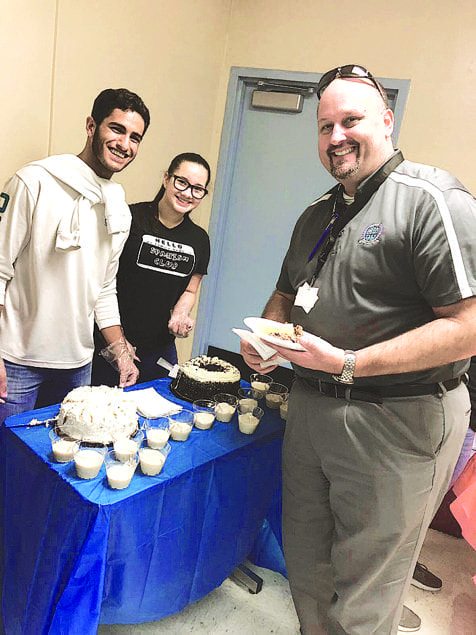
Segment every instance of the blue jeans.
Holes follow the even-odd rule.
[[[74,388],[90,384],[91,370],[91,363],[79,368],[67,369],[56,369],[33,367],[15,364],[4,360],[7,376],[7,383],[8,395],[4,404],[0,404],[0,424],[8,417],[12,415],[61,402],[67,393]]]

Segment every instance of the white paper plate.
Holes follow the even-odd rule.
[[[283,323],[263,318],[252,317],[244,318],[244,323],[257,335],[264,341],[292,350],[299,351],[306,351],[300,344],[271,335],[269,334],[274,331],[285,331]]]

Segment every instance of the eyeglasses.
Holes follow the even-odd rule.
[[[317,98],[320,99],[324,91],[334,79],[343,78],[343,79],[350,78],[357,78],[370,80],[378,91],[387,106],[387,99],[379,85],[371,73],[363,67],[358,65],[346,65],[341,67],[337,67],[327,72],[321,77],[316,90]]]
[[[186,178],[177,175],[173,175],[173,181],[174,187],[178,190],[183,192],[190,188],[193,198],[200,200],[206,196],[208,192],[206,188],[196,185],[192,185]]]

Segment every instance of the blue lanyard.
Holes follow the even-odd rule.
[[[309,256],[308,259],[308,263],[312,260],[318,249],[320,248],[324,241],[330,233],[334,225],[335,221],[339,218],[339,214],[336,211],[336,207],[338,192],[337,192],[334,198],[333,208],[332,215],[330,220]]]

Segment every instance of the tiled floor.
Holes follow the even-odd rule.
[[[255,595],[228,579],[216,590],[180,613],[160,621],[132,626],[128,625],[100,626],[97,635],[183,635],[190,633],[213,635],[258,635],[271,633],[275,635],[296,635],[299,631],[298,623],[291,599],[287,582],[283,577],[268,570],[252,567],[264,580],[263,590]],[[464,541],[430,529],[419,560],[443,579],[443,589],[438,593],[431,593],[411,587],[407,605],[420,615],[422,621],[421,635],[476,635],[476,587],[471,579],[476,572],[476,552]]]
[[[476,586],[472,580],[472,576],[476,574],[476,552],[462,539],[458,539],[436,531],[430,530],[427,536],[419,559],[443,580],[443,589],[437,593],[431,593],[411,587],[407,605],[419,615],[422,620],[420,635],[476,635]]]

